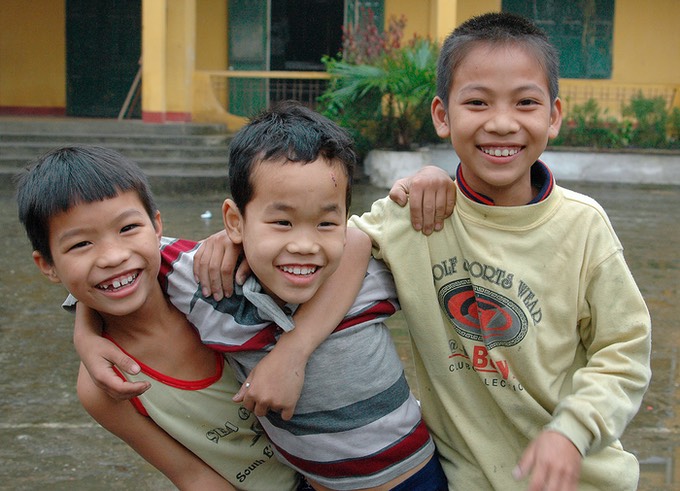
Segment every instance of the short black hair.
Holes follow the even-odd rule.
[[[245,208],[253,197],[254,187],[251,178],[254,168],[259,164],[271,161],[285,161],[299,163],[310,163],[323,156],[329,163],[340,163],[347,177],[346,206],[348,214],[351,201],[351,187],[357,157],[352,138],[346,131],[324,116],[294,101],[285,101],[275,105],[254,118],[236,134],[230,144],[229,161],[229,185],[232,198],[241,212],[245,214]]]
[[[437,95],[447,107],[449,93],[457,68],[471,50],[481,44],[498,45],[514,44],[528,48],[535,54],[539,63],[543,68],[547,79],[551,103],[557,99],[559,92],[559,57],[556,49],[550,42],[545,32],[529,20],[521,16],[505,12],[493,12],[471,18],[452,31],[443,43],[438,60],[437,75]]]
[[[74,206],[81,203],[88,203],[113,198],[123,192],[132,190],[137,193],[149,217],[153,220],[157,208],[146,177],[139,166],[116,151],[102,147],[78,145],[54,149],[35,160],[17,179],[17,200],[19,219],[25,228],[34,250],[40,253],[51,264],[53,260],[49,245],[49,227],[50,219],[57,214],[67,211]]]

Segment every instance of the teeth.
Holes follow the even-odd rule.
[[[307,266],[297,266],[293,267],[287,266],[282,266],[281,268],[284,272],[293,274],[298,275],[308,275],[314,273],[317,269],[317,267]]]
[[[498,148],[492,149],[494,148],[482,148],[483,152],[490,155],[498,157],[505,157],[514,155],[518,153],[518,149],[510,149],[506,148],[502,149]]]
[[[124,277],[118,278],[114,280],[109,284],[100,284],[97,288],[104,290],[110,290],[108,289],[114,290],[127,285],[131,283],[135,280],[138,275],[136,273]]]

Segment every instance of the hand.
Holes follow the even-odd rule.
[[[115,400],[128,400],[140,395],[152,386],[147,382],[131,382],[123,380],[113,369],[113,364],[120,370],[129,374],[139,373],[140,367],[133,359],[126,355],[114,344],[105,338],[98,337],[101,342],[93,353],[96,353],[87,365],[83,359],[83,364],[86,368],[95,385]]]
[[[560,433],[554,431],[546,430],[531,442],[523,454],[513,474],[516,480],[522,480],[531,474],[528,491],[572,491],[577,489],[580,472],[582,456],[579,451],[569,439]]]
[[[430,235],[433,231],[440,231],[443,227],[443,221],[452,214],[456,198],[455,186],[450,176],[442,169],[436,166],[426,166],[410,177],[399,179],[392,187],[389,194],[390,198],[401,206],[405,206],[408,201],[410,205],[410,212],[412,224],[415,230],[421,231],[426,235]]]
[[[202,241],[194,257],[193,269],[195,278],[202,287],[202,292],[205,297],[212,295],[217,302],[224,297],[230,297],[233,293],[234,272],[240,254],[242,250],[240,245],[233,244],[224,230],[210,236]],[[250,273],[250,269],[245,259],[239,266],[234,280],[239,284],[243,284]]]
[[[101,336],[101,319],[98,313],[78,301],[76,309],[73,340],[75,349],[94,384],[108,395],[115,400],[126,400],[138,396],[150,388],[150,384],[146,382],[129,382],[122,379],[113,369],[114,365],[124,372],[133,375],[140,371],[139,365],[109,340]]]
[[[233,398],[234,402],[242,402],[245,407],[260,417],[265,416],[269,410],[280,412],[283,420],[291,420],[303,386],[307,358],[288,350],[279,350],[275,347],[268,355],[263,358],[251,372],[238,392]]]

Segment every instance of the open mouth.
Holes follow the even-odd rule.
[[[134,282],[138,276],[138,272],[137,272],[126,275],[101,283],[97,287],[98,289],[106,291],[115,291],[128,285]]]
[[[508,147],[479,147],[485,154],[496,157],[506,157],[515,155],[519,152],[521,148],[515,147],[510,148]]]
[[[318,266],[281,266],[280,269],[285,272],[290,274],[302,276],[307,276],[313,274],[318,270]]]

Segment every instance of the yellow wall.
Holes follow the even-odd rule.
[[[225,70],[227,66],[227,0],[196,0],[196,70]]]
[[[165,2],[161,0],[143,0],[142,5],[142,103],[143,111],[162,114],[166,109],[166,34],[166,15]]]
[[[0,5],[0,107],[65,108],[66,102],[66,52],[65,29],[65,0],[1,0]]]
[[[680,30],[677,25],[680,20],[680,0],[650,0],[643,2],[636,0],[615,0],[615,8],[613,50],[614,51],[612,81],[623,83],[680,84]]]
[[[167,90],[166,107],[168,113],[186,114],[187,118],[191,114],[192,102],[192,82],[195,65],[196,43],[196,0],[185,0],[178,2],[171,0],[167,1],[167,51],[166,55],[167,71]]]
[[[482,14],[486,12],[500,10],[501,0],[424,0],[420,1],[408,0],[385,0],[385,17],[386,23],[391,16],[399,18],[403,13],[407,20],[405,32],[405,39],[410,39],[414,33],[442,41],[456,26],[473,16]]]

